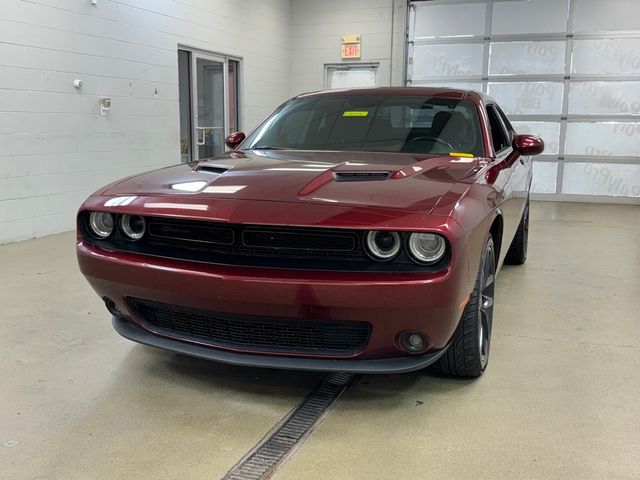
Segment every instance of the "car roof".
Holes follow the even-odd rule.
[[[477,91],[442,87],[413,87],[387,87],[365,88],[337,89],[317,91],[306,93],[299,95],[295,98],[325,97],[336,96],[355,96],[378,95],[401,96],[435,96],[468,100],[474,103],[487,102],[493,102],[493,99],[485,94]]]

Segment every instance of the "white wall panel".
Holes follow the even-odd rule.
[[[295,0],[291,2],[292,11],[291,24],[292,39],[291,62],[291,81],[290,90],[292,95],[325,88],[325,65],[342,63],[340,52],[341,36],[345,34],[360,34],[362,42],[360,59],[351,62],[356,63],[375,63],[379,65],[377,75],[377,86],[387,86],[397,82],[402,82],[402,71],[396,72],[397,80],[393,81],[391,68],[392,56],[403,58],[404,40],[393,43],[393,22],[403,21],[406,11],[406,3],[389,0],[351,0],[347,2],[340,0]],[[400,28],[401,34],[405,28]]]
[[[95,7],[89,1],[67,0],[5,0],[0,11],[0,243],[74,228],[76,210],[83,198],[100,186],[126,175],[179,162],[179,139],[177,49],[180,44],[242,58],[241,125],[248,131],[290,94],[291,48],[291,0],[248,0],[242,4],[223,0],[206,0],[143,2],[137,0],[99,1]],[[99,113],[98,101],[102,96],[112,98],[111,114],[102,118]],[[85,82],[81,90],[73,89],[74,78],[81,78]]]

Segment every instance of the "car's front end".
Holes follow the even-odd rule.
[[[447,216],[430,215],[396,207],[347,205],[328,202],[274,202],[192,194],[148,195],[95,195],[86,200],[78,215],[78,257],[81,270],[113,315],[114,326],[121,334],[139,342],[226,362],[286,368],[383,372],[416,370],[435,361],[451,339],[473,284],[474,272],[469,272],[465,237],[458,224]]]

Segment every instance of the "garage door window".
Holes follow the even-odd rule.
[[[427,0],[410,2],[407,50],[407,84],[418,86],[445,86],[482,91],[494,97],[511,119],[516,132],[540,135],[545,142],[545,152],[534,159],[533,192],[561,200],[575,198],[579,194],[581,200],[605,201],[610,198],[635,203],[640,194],[640,134],[637,128],[640,117],[640,24],[640,2],[631,0]]]

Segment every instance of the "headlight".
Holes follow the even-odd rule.
[[[114,218],[111,213],[97,212],[91,212],[89,218],[89,226],[92,234],[96,237],[102,239],[109,237],[112,234],[114,226]]]
[[[144,217],[135,215],[122,215],[120,222],[120,227],[123,233],[128,239],[136,241],[140,239],[144,236],[146,229],[146,223]]]
[[[381,260],[387,260],[392,258],[397,255],[401,247],[400,235],[396,232],[382,231],[370,231],[366,237],[366,244],[368,252],[374,259]]]
[[[410,253],[414,260],[420,263],[429,264],[435,263],[442,259],[445,254],[446,248],[446,242],[442,236],[431,233],[415,233],[410,236],[408,244]]]

